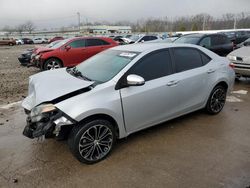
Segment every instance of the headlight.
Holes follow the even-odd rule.
[[[40,105],[36,107],[35,107],[31,110],[31,114],[30,115],[32,122],[36,122],[40,121],[43,117],[43,114],[50,112],[52,112],[56,110],[56,107],[52,104],[42,104],[44,105]]]
[[[40,55],[36,55],[35,58],[36,60],[40,60],[38,59],[42,56]]]
[[[227,56],[229,60],[234,61],[238,60],[237,59],[236,56],[228,55],[230,56]]]

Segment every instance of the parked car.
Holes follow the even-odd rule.
[[[15,39],[16,45],[23,45],[25,43],[21,40],[23,39]]]
[[[58,43],[52,47],[50,48],[41,48],[38,52],[37,50],[37,55],[34,57],[35,61],[34,63],[38,65],[42,70],[49,70],[64,67],[71,67],[76,65],[87,59],[92,56],[102,51],[107,49],[119,45],[114,41],[110,38],[100,37],[78,37],[76,38],[66,39]]]
[[[26,66],[29,62],[30,64],[31,56],[32,54],[34,49],[28,49],[22,53],[21,54],[18,58],[19,61],[21,65]]]
[[[23,44],[34,44],[33,40],[29,38],[24,38],[20,39],[25,43]]]
[[[48,43],[48,39],[42,38],[36,38],[34,39],[33,40],[34,44],[41,44]]]
[[[7,45],[12,46],[16,44],[16,41],[14,39],[8,38],[3,38],[1,39],[0,40],[0,45]]]
[[[42,72],[30,77],[29,88],[29,94],[21,104],[27,114],[27,125],[22,133],[29,138],[39,137],[44,138],[55,137],[59,139],[68,138],[69,147],[73,154],[79,161],[90,164],[103,160],[113,149],[116,139],[124,138],[135,132],[197,110],[204,109],[211,114],[217,114],[222,110],[226,100],[226,95],[232,88],[234,81],[234,72],[228,60],[204,48],[195,45],[179,44],[149,43],[151,44],[123,45],[107,50],[92,57],[75,67]]]
[[[233,51],[233,43],[229,40],[227,36],[223,34],[189,34],[180,37],[174,41],[172,42],[177,43],[186,43],[199,45],[204,47],[218,54],[218,55],[225,56],[232,51]]]
[[[244,41],[236,46],[236,49],[244,46],[250,46],[250,38],[248,38],[248,39]]]
[[[18,58],[19,61],[21,65],[27,66],[25,65],[32,66],[34,65],[32,64],[31,63],[32,58],[34,58],[41,47],[42,49],[45,48],[50,48],[57,44],[57,43],[61,41],[59,40],[57,41],[55,41],[45,46],[46,47],[37,46],[33,49],[29,49],[22,53]]]
[[[48,43],[49,43],[59,40],[63,40],[65,38],[58,36],[53,38],[49,40],[48,39]]]
[[[235,31],[223,32],[224,34],[228,36],[229,39],[233,42],[235,46],[241,43],[250,37],[250,31],[246,31],[242,30],[243,31]]]
[[[234,68],[236,74],[236,78],[237,80],[241,78],[239,77],[250,77],[250,46],[244,46],[240,48],[236,50],[235,50],[229,54],[228,54],[227,58],[231,61],[232,65]]]
[[[150,41],[157,41],[155,40],[159,41],[162,40],[159,36],[153,35],[132,35],[131,37],[127,39],[129,42],[129,44],[138,43],[142,43]]]

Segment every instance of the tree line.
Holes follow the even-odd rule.
[[[236,14],[228,13],[223,15],[219,18],[217,18],[205,13],[198,14],[190,16],[185,16],[173,18],[166,17],[162,18],[153,18],[141,19],[134,22],[129,21],[107,22],[109,21],[95,22],[81,23],[81,25],[106,25],[131,26],[133,32],[164,32],[187,31],[210,30],[230,29],[250,28],[250,13],[246,13],[242,12],[243,13]],[[28,32],[30,33],[36,29],[35,25],[31,20],[26,22],[18,25],[14,27],[5,26],[2,30],[10,33],[15,32],[21,33],[24,32]],[[63,26],[63,30],[67,30],[67,26]],[[76,26],[75,24],[71,24],[71,26]]]

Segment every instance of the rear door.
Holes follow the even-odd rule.
[[[67,46],[68,46],[72,47],[68,50],[64,48],[62,50],[63,60],[64,66],[72,66],[76,65],[80,63],[87,58],[86,52],[86,48],[85,43],[86,43],[85,39],[77,39],[67,44]]]
[[[175,96],[177,101],[176,106],[178,113],[179,114],[186,113],[193,110],[201,107],[204,103],[206,99],[208,93],[210,93],[211,85],[211,80],[213,79],[215,71],[216,71],[210,63],[211,58],[199,50],[195,48],[183,47],[178,48],[172,48],[172,53],[174,65],[175,76],[175,80],[178,84],[173,85],[176,91],[177,95]]]

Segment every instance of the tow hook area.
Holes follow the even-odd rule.
[[[71,121],[64,117],[62,113],[61,112],[57,112],[57,113],[52,115],[50,114],[43,114],[43,117],[38,121],[33,121],[29,114],[27,118],[27,124],[24,129],[23,131],[23,135],[27,137],[32,139],[35,138],[42,138],[40,137],[50,138],[60,136],[59,134],[61,130],[61,126],[67,125],[71,125],[73,124],[72,121]]]
[[[34,138],[40,137],[44,135],[47,138],[53,137],[53,131],[55,127],[55,124],[53,122],[54,118],[51,119],[47,122],[32,122],[30,117],[28,115],[27,120],[27,124],[24,129],[23,134],[24,135],[29,138],[33,139]]]

